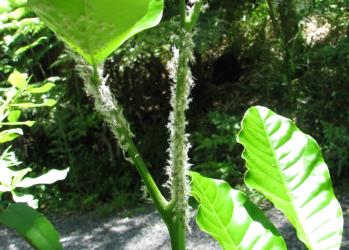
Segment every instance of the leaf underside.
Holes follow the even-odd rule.
[[[163,0],[97,0],[28,0],[28,4],[34,11],[46,24],[51,29],[61,37],[68,45],[85,58],[88,63],[95,66],[100,63],[130,37],[141,31],[152,27],[158,24],[162,16],[163,6]]]
[[[242,122],[242,128],[237,138],[238,142],[244,146],[243,158],[245,159],[248,170],[245,176],[245,183],[250,187],[262,193],[280,210],[286,215],[297,231],[297,235],[309,249],[319,250],[326,249],[339,249],[341,241],[343,228],[343,220],[341,208],[334,194],[327,166],[324,161],[319,147],[314,139],[300,131],[291,120],[285,118],[264,107],[258,106],[248,109]]]
[[[218,241],[224,250],[232,250],[236,249],[243,250],[251,250],[258,249],[262,250],[279,249],[286,249],[285,243],[275,227],[269,221],[264,215],[262,211],[247,198],[245,194],[239,191],[232,189],[229,184],[223,181],[204,177],[197,173],[191,171],[192,185],[192,194],[199,204],[199,208],[196,220],[201,230],[209,234]]]
[[[16,203],[9,206],[7,209],[0,213],[0,223],[5,225],[16,230],[34,249],[41,250],[59,250],[64,249],[59,241],[59,236],[57,232],[50,222],[42,215],[30,207],[24,204],[20,203]]]

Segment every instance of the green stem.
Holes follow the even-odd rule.
[[[197,22],[201,13],[203,6],[204,0],[197,0],[197,1],[194,6],[193,6],[191,11],[186,19],[186,29],[187,31],[191,31],[193,29]]]
[[[139,152],[132,139],[132,134],[130,131],[128,122],[124,117],[116,99],[112,95],[109,87],[103,84],[100,76],[97,67],[93,67],[93,71],[92,82],[86,81],[86,87],[90,94],[92,94],[95,99],[95,104],[97,111],[103,115],[105,120],[107,121],[112,131],[119,141],[121,147],[128,155],[128,159],[136,168],[142,178],[149,193],[154,202],[156,207],[165,221],[168,220],[168,213],[166,209],[168,204],[167,200],[163,196],[155,183],[146,166]]]
[[[117,101],[112,95],[110,89],[104,83],[98,71],[98,68],[95,66],[89,80],[85,81],[87,90],[94,98],[97,111],[102,114],[105,120],[118,140],[127,160],[133,164],[142,178],[150,195],[168,228],[171,240],[171,245],[173,250],[185,250],[186,246],[186,214],[188,205],[187,198],[188,193],[187,172],[186,166],[187,162],[187,155],[186,121],[185,112],[188,107],[190,86],[191,82],[191,73],[189,64],[192,59],[192,40],[191,31],[197,22],[202,8],[203,0],[198,0],[187,17],[186,12],[186,0],[179,0],[180,20],[180,37],[178,65],[176,71],[176,84],[173,93],[173,111],[171,121],[173,131],[171,133],[171,147],[170,145],[172,171],[171,176],[172,181],[171,190],[171,201],[169,202],[165,199],[158,188],[149,172],[132,139],[132,134],[127,121],[124,117],[121,109]]]
[[[168,226],[171,242],[171,246],[172,250],[185,250],[186,246],[186,233],[185,228],[186,226],[184,222],[181,218],[175,219],[177,217],[174,217],[174,219]]]
[[[189,95],[191,87],[191,71],[189,65],[193,58],[192,53],[193,44],[191,32],[199,17],[203,2],[202,0],[197,1],[187,17],[186,12],[186,5],[185,0],[180,0],[179,5],[180,19],[179,42],[176,74],[175,77],[175,86],[172,90],[172,99],[171,103],[173,110],[170,119],[171,136],[170,141],[170,178],[172,182],[171,187],[171,199],[169,209],[172,214],[172,218],[171,222],[168,226],[173,250],[184,250],[186,246],[186,221],[188,206],[189,184],[187,180],[188,165],[187,158],[188,143],[186,133],[186,118],[185,111],[187,110],[189,101]]]
[[[190,89],[188,80],[189,66],[189,59],[185,52],[184,31],[182,31],[180,37],[180,42],[178,63],[176,85],[174,96],[173,119],[171,123],[172,130],[171,137],[172,144],[170,148],[171,154],[172,173],[171,200],[171,206],[173,206],[173,212],[175,216],[173,221],[173,225],[169,226],[169,231],[171,239],[172,249],[177,250],[185,250],[186,224],[187,196],[188,190],[186,180],[187,179],[186,172],[187,157],[186,146],[186,137],[185,133],[186,123],[185,111],[187,106],[189,90]]]
[[[181,0],[179,1],[179,5],[180,21],[181,27],[185,27],[186,23],[186,2],[185,0]]]

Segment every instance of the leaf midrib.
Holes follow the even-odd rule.
[[[91,46],[89,38],[88,30],[88,26],[86,26],[86,21],[84,24],[84,31],[86,44],[88,52],[88,56],[89,56],[91,60],[92,66],[96,66],[95,57],[93,51],[91,50]],[[87,5],[86,0],[83,0],[83,12],[85,17],[87,17]]]
[[[265,136],[267,140],[270,150],[272,153],[274,162],[277,166],[278,173],[282,182],[281,184],[286,191],[289,203],[292,204],[291,208],[293,211],[297,219],[297,221],[301,221],[301,218],[299,217],[299,213],[297,210],[297,206],[294,205],[294,201],[293,197],[290,192],[285,180],[285,179],[281,170],[281,166],[280,165],[274,149],[271,143],[269,136],[267,132],[267,128],[266,128],[264,119],[262,118],[258,109],[257,108],[257,112],[258,116],[262,122],[262,123],[264,130]],[[302,223],[297,223],[300,227],[302,229],[302,233],[305,238],[305,239],[312,247],[311,241],[307,236],[305,228],[304,228]],[[269,113],[270,115],[270,111],[269,110],[267,116],[266,120],[270,118]]]
[[[222,230],[227,237],[228,235],[229,243],[235,246],[237,250],[237,247],[235,243],[231,238],[230,235],[226,229],[227,228],[222,222],[220,218],[215,211],[215,210],[211,204],[211,202],[208,202],[210,210],[213,211],[214,211],[214,216],[218,219],[219,223],[221,226]],[[211,200],[207,197],[206,192],[204,192],[200,185],[197,184],[198,188],[203,196],[204,196],[206,200],[210,201]],[[218,190],[215,186],[216,191],[215,200],[216,202],[218,195]],[[231,219],[231,217],[228,224],[229,226]],[[199,205],[202,206],[202,204]]]

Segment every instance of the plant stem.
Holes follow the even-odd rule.
[[[134,165],[142,178],[149,193],[162,217],[168,221],[168,213],[166,210],[168,203],[159,190],[148,170],[139,152],[132,139],[132,134],[127,121],[124,117],[121,109],[117,101],[112,95],[109,87],[105,85],[98,71],[98,67],[93,67],[93,73],[91,77],[91,81],[85,80],[86,88],[89,93],[95,98],[95,106],[98,112],[102,114],[105,120],[109,125],[113,133],[117,138],[125,155],[127,153],[129,157],[124,157]]]
[[[180,25],[182,28],[186,26],[186,0],[181,0],[179,1],[179,5],[180,21]]]
[[[172,250],[185,250],[186,248],[186,226],[182,218],[178,218],[174,217],[171,223],[167,225],[168,227],[169,232],[171,241],[171,246]]]
[[[192,30],[196,24],[202,11],[204,0],[197,0],[187,18],[186,19],[186,29],[188,32]]]
[[[172,250],[184,250],[186,246],[186,228],[188,208],[188,199],[190,187],[188,181],[188,159],[187,152],[189,148],[186,132],[186,124],[187,124],[185,112],[188,108],[189,98],[192,82],[191,72],[189,63],[193,61],[192,48],[193,50],[193,44],[191,31],[199,17],[203,2],[202,0],[197,1],[187,17],[186,10],[186,0],[180,0],[179,4],[180,20],[179,40],[178,51],[178,58],[174,59],[176,68],[174,77],[175,85],[172,89],[172,96],[171,103],[173,111],[171,111],[169,129],[170,127],[170,165],[171,195],[170,207],[172,215],[172,220],[168,227],[171,239]]]
[[[173,207],[174,219],[173,221],[174,225],[169,228],[171,239],[172,249],[179,250],[185,249],[186,214],[188,205],[187,202],[188,189],[187,185],[187,171],[186,167],[187,163],[187,140],[185,132],[186,122],[185,111],[187,107],[189,91],[190,89],[188,80],[189,68],[189,59],[184,52],[185,50],[185,35],[182,29],[180,37],[180,42],[178,64],[175,89],[172,90],[173,100],[172,102],[173,110],[170,123],[171,131],[170,159],[171,163],[171,177],[172,181],[171,190],[171,204]]]
[[[202,8],[203,0],[198,0],[192,8],[188,16],[186,14],[186,0],[179,0],[179,7],[180,12],[179,51],[175,80],[175,85],[172,92],[173,98],[171,102],[173,109],[170,120],[171,132],[170,158],[171,166],[171,174],[170,179],[172,180],[171,191],[171,201],[169,202],[165,199],[158,188],[149,172],[132,139],[133,136],[130,130],[129,124],[123,115],[121,107],[111,93],[110,88],[106,86],[96,65],[90,73],[85,77],[86,90],[94,97],[96,110],[102,114],[114,134],[117,138],[124,153],[125,158],[133,164],[142,178],[146,186],[149,193],[168,228],[171,240],[171,245],[173,250],[185,250],[186,246],[186,218],[188,205],[189,185],[187,178],[188,163],[187,162],[187,155],[188,147],[186,131],[186,119],[185,112],[188,107],[190,90],[192,81],[189,63],[193,60],[192,54],[193,44],[191,31],[197,22]]]

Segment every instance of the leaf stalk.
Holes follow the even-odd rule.
[[[110,87],[105,84],[105,80],[103,79],[97,66],[94,65],[92,74],[91,81],[85,80],[86,89],[94,98],[95,102],[95,106],[98,112],[101,113],[105,120],[108,124],[113,134],[117,138],[122,149],[124,151],[125,157],[130,163],[136,167],[136,169],[143,180],[147,189],[157,208],[163,218],[168,218],[168,213],[166,209],[168,205],[168,202],[160,192],[145,163],[132,139],[133,135],[130,130],[130,126],[124,116],[121,108],[117,101],[111,93]]]

